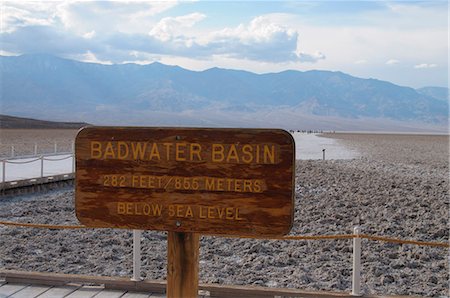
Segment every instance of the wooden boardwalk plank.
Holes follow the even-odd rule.
[[[55,286],[42,294],[39,296],[37,297],[40,298],[61,298],[66,296],[77,290],[81,286]]]
[[[51,286],[42,286],[34,285],[30,285],[26,287],[10,296],[7,298],[29,298],[33,297],[33,298],[38,296],[51,288]]]
[[[103,287],[95,286],[83,286],[70,294],[67,296],[64,297],[67,298],[89,298],[93,297],[101,291],[103,290]]]
[[[7,297],[23,289],[29,285],[23,284],[12,284],[8,283],[3,285],[0,287],[0,297]]]
[[[123,290],[116,290],[104,289],[96,295],[95,294],[94,298],[119,298],[123,296],[127,291]]]
[[[120,298],[149,298],[151,293],[135,292],[128,292],[123,296]]]

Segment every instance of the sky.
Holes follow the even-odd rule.
[[[132,63],[145,64],[157,62],[199,71],[214,67],[245,70],[258,73],[280,72],[286,70],[306,71],[315,69],[345,72],[354,76],[390,81],[396,84],[417,88],[427,86],[448,86],[449,31],[448,26],[449,7],[446,1],[215,1],[2,1],[0,30],[1,42],[0,55],[15,55],[37,53],[45,53],[81,61],[109,64]]]

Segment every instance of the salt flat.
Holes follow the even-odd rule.
[[[311,150],[311,160],[298,160],[296,164],[295,211],[291,235],[331,235],[352,233],[354,225],[359,225],[365,234],[423,241],[449,242],[449,191],[448,136],[360,134],[336,134],[322,136],[294,135],[301,155],[306,156],[305,144],[320,144]],[[241,285],[259,285],[271,287],[291,287],[314,290],[351,291],[351,240],[289,241],[230,239],[219,237],[203,237],[201,241],[200,264],[200,282]],[[31,229],[11,227],[0,227],[0,237],[5,245],[0,245],[0,267],[8,269],[119,276],[132,276],[132,231],[113,229],[64,230]],[[362,291],[366,293],[448,297],[449,266],[448,249],[363,240],[362,245]],[[74,189],[67,190],[1,199],[0,216],[2,220],[68,225],[78,223],[74,210]],[[145,231],[142,237],[143,278],[163,280],[166,276],[167,235],[161,232]],[[327,160],[322,161],[322,147],[327,137],[336,140],[330,144],[344,145],[339,151],[353,150],[360,155],[353,159],[330,159],[334,147],[327,147]]]

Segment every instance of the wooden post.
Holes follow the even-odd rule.
[[[181,297],[192,298],[198,298],[198,289],[199,251],[199,234],[191,233],[173,232],[169,231],[168,236],[167,274],[167,298],[176,298]]]

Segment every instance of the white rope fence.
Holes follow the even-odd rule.
[[[1,160],[2,166],[2,183],[9,181],[8,176],[7,168],[7,164],[16,165],[16,166],[27,165],[40,161],[39,170],[39,176],[30,174],[34,171],[30,170],[31,167],[19,169],[15,168],[16,172],[27,173],[19,175],[23,179],[41,178],[45,177],[45,166],[49,164],[44,162],[59,162],[71,159],[72,161],[70,170],[66,169],[61,172],[57,171],[59,173],[52,173],[55,174],[67,174],[75,172],[75,162],[74,153],[56,153],[58,154],[46,155],[41,155],[37,157],[33,158],[25,158],[3,159]],[[13,180],[17,180],[16,177],[12,176]],[[57,158],[58,155],[63,157]]]

